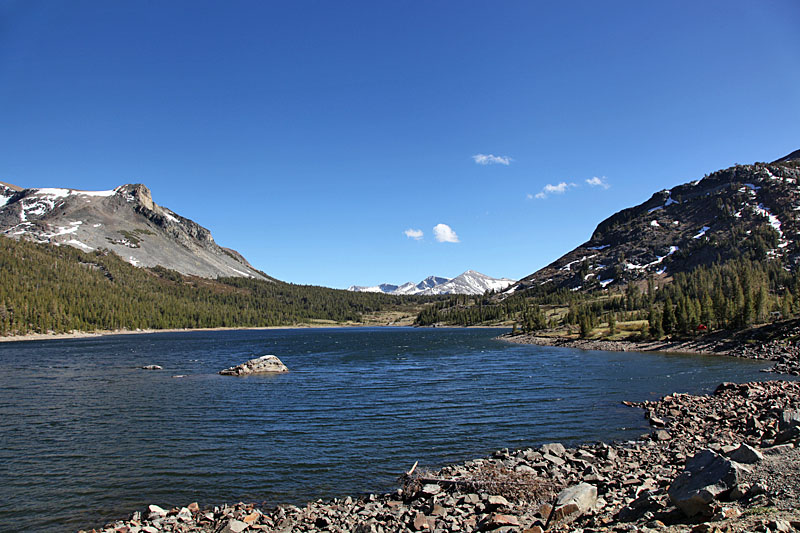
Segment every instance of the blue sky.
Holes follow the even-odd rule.
[[[618,210],[645,201],[652,193],[734,164],[775,159],[800,147],[800,3],[795,1],[613,2],[261,2],[140,2],[0,0],[0,180],[26,187],[59,186],[94,190],[138,181],[151,187],[155,201],[209,228],[218,243],[241,251],[257,268],[286,281],[344,288],[352,284],[417,281],[431,274],[451,277],[471,268],[496,277],[525,277],[589,238],[597,223]]]

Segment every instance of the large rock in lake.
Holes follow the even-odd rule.
[[[238,376],[263,373],[277,373],[288,372],[288,368],[281,362],[279,358],[274,355],[266,355],[253,359],[239,365],[220,371],[219,374],[224,375],[231,375]]]

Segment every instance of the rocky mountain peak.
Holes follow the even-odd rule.
[[[800,160],[800,149],[799,149],[777,160],[772,162],[772,164]]]
[[[796,238],[800,231],[797,213],[800,209],[800,152],[796,152],[774,163],[766,164],[738,165],[717,171],[698,180],[655,193],[644,203],[623,210],[600,222],[589,240],[537,272],[521,280],[506,292],[510,293],[549,284],[555,287],[576,290],[595,290],[651,277],[668,279],[672,274],[715,262],[744,256],[754,260],[766,259],[780,261],[788,268],[795,268],[800,262],[800,245]]]
[[[20,187],[9,183],[7,183],[0,181],[0,195],[4,189],[7,189],[12,192],[19,192],[23,190],[24,189]]]
[[[149,188],[143,184],[126,184],[109,191],[86,191],[62,188],[35,188],[25,189],[0,183],[0,233],[11,238],[27,238],[37,242],[71,246],[87,251],[106,249],[113,251],[135,266],[163,266],[183,273],[205,277],[222,277],[237,276],[265,278],[264,274],[256,270],[237,252],[217,246],[208,229],[154,202]]]
[[[149,188],[142,184],[129,184],[121,186],[117,190],[118,192],[132,195],[139,204],[146,209],[154,211],[156,207],[152,199],[152,194]]]

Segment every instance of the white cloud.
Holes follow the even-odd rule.
[[[405,229],[404,234],[409,238],[411,238],[417,240],[421,240],[423,237],[423,231],[418,229],[412,229],[410,228],[406,230]]]
[[[433,229],[435,239],[439,242],[445,242],[456,243],[460,242],[458,237],[454,230],[449,226],[445,224],[441,223],[436,225]]]
[[[555,185],[550,184],[546,184],[544,188],[538,193],[533,196],[538,199],[542,199],[546,198],[551,194],[562,194],[566,192],[568,188],[574,187],[578,186],[574,183],[561,182]]]
[[[482,165],[499,164],[508,166],[512,160],[512,158],[505,156],[496,156],[492,154],[477,154],[472,156],[473,160],[478,164]]]
[[[600,177],[595,177],[597,176],[584,180],[587,184],[593,187],[601,187],[604,189],[609,189],[610,185],[607,181],[606,176]]]

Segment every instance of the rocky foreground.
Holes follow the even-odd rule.
[[[372,533],[408,531],[452,532],[482,531],[535,533],[544,531],[609,532],[645,531],[740,532],[800,531],[800,424],[800,382],[772,381],[742,384],[724,383],[710,397],[675,393],[660,400],[627,404],[642,409],[654,430],[638,440],[615,444],[597,443],[568,448],[554,442],[535,449],[497,451],[491,456],[432,472],[417,468],[402,476],[399,490],[389,494],[311,502],[302,508],[289,505],[267,510],[244,504],[202,509],[195,503],[182,508],[164,509],[154,505],[126,520],[107,525],[99,531],[124,533],[185,532],[213,532],[217,533],[319,531]]]

